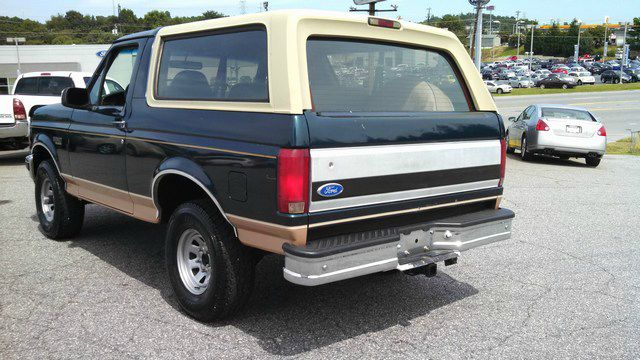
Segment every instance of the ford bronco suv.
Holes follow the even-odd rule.
[[[499,207],[505,168],[504,126],[489,92],[457,37],[446,30],[400,21],[328,12],[278,11],[175,25],[125,36],[114,42],[86,88],[65,88],[61,103],[36,109],[32,118],[31,151],[26,163],[35,182],[35,200],[41,231],[52,240],[80,235],[86,203],[98,204],[147,222],[168,223],[165,245],[168,276],[182,309],[195,318],[208,321],[234,314],[246,301],[253,287],[254,269],[261,254],[274,253],[284,256],[283,278],[298,285],[313,286],[377,272],[396,270],[434,276],[437,263],[455,264],[460,252],[510,237],[513,212]],[[115,79],[120,88],[103,87],[105,79]]]

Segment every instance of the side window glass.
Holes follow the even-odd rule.
[[[214,34],[188,38],[168,39],[163,42],[156,88],[156,96],[160,99],[194,100],[241,101],[268,102],[267,55],[267,42],[266,31],[262,29],[248,29],[230,33]]]
[[[126,94],[130,84],[137,55],[137,48],[124,48],[117,53],[108,67],[104,79],[103,77],[104,85],[99,97],[99,105],[124,106],[125,102]]]

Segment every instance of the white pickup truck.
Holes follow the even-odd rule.
[[[0,146],[18,149],[26,147],[28,142],[30,114],[36,109],[42,106],[61,102],[61,94],[63,89],[71,87],[85,88],[93,74],[81,72],[58,71],[54,72],[34,72],[21,74],[15,82],[11,95],[0,95]]]

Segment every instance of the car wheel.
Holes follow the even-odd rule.
[[[222,319],[240,310],[249,298],[253,287],[255,260],[250,249],[241,244],[230,227],[212,204],[207,201],[195,201],[180,205],[174,212],[169,221],[165,246],[165,258],[168,275],[179,304],[186,313],[200,321],[212,321]]]
[[[540,89],[545,89],[545,85],[544,84],[540,84],[539,88],[540,86]]]
[[[64,189],[64,185],[54,166],[50,160],[45,160],[40,163],[36,172],[35,189],[35,197],[37,214],[40,225],[39,229],[45,236],[51,239],[62,239],[74,237],[80,233],[84,217],[84,203],[80,200],[68,194]]]
[[[578,80],[577,85],[583,85],[582,81],[580,80]]]
[[[565,90],[568,88],[567,84],[563,84],[562,87],[562,89],[566,89]]]
[[[586,157],[585,159],[586,165],[592,167],[596,167],[600,164],[601,160],[601,158],[593,157]]]
[[[502,94],[503,92],[504,91],[500,88],[499,87],[496,91],[497,94]]]
[[[619,79],[617,79],[613,81],[617,84],[620,84],[621,82],[621,80]]]
[[[531,160],[533,156],[532,155],[527,149],[527,145],[526,136],[523,136],[521,143],[521,147],[520,150],[521,154],[521,158],[523,161],[527,161]]]
[[[601,78],[602,83],[606,83],[608,81],[604,78]]]

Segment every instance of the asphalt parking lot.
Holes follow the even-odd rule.
[[[528,106],[532,104],[564,104],[582,107],[591,111],[606,127],[609,141],[615,141],[630,135],[629,130],[640,131],[640,90],[631,90],[627,91],[616,91],[581,93],[552,94],[515,96],[493,96],[497,106],[506,123],[510,116],[517,116]]]
[[[259,264],[254,294],[245,313],[223,323],[201,324],[181,314],[167,282],[162,259],[163,227],[147,224],[96,206],[89,206],[80,238],[62,243],[45,239],[37,230],[32,183],[23,165],[24,152],[0,153],[0,359],[50,358],[261,358],[280,357],[313,358],[450,358],[609,358],[636,359],[640,357],[640,206],[640,157],[606,156],[599,168],[588,168],[580,161],[538,160],[525,164],[514,156],[509,156],[504,205],[517,213],[512,240],[466,252],[455,266],[442,268],[436,278],[412,277],[397,273],[373,275],[314,288],[303,288],[286,282],[281,275],[282,259],[272,255]]]

